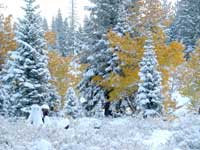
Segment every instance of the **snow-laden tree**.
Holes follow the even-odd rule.
[[[79,46],[77,43],[80,36],[81,35],[77,35],[78,32],[76,31],[74,27],[73,28],[71,23],[69,23],[69,19],[67,17],[64,21],[63,26],[63,32],[65,37],[65,41],[63,45],[63,49],[64,49],[65,56],[70,55],[71,55],[75,54],[76,48],[77,50],[80,45],[81,47],[81,43]]]
[[[100,34],[107,32],[107,31],[109,28],[113,28],[117,23],[119,14],[119,11],[122,0],[89,0],[94,4],[95,4],[94,6],[90,8],[92,15],[97,16],[92,19],[96,22],[97,27],[97,31],[101,33]]]
[[[42,21],[40,16],[37,10],[39,6],[35,4],[35,0],[24,0],[26,4],[23,9],[25,12],[24,18],[20,19],[17,25],[16,39],[17,41],[18,47],[15,51],[10,53],[9,58],[6,63],[1,73],[0,79],[2,83],[1,88],[3,88],[9,96],[9,99],[4,99],[4,109],[7,110],[7,115],[18,116],[22,115],[21,108],[31,106],[32,104],[36,104],[40,105],[45,103],[52,107],[53,107],[58,97],[56,94],[56,92],[49,82],[51,78],[48,68],[48,61],[47,52],[45,51],[46,45],[44,40],[44,36],[42,28]]]
[[[4,105],[4,100],[5,100],[9,99],[9,95],[7,94],[5,89],[1,88],[0,91],[0,115],[6,114],[5,113],[7,110],[3,107]]]
[[[119,9],[122,0],[91,0],[95,5],[89,9],[91,12],[90,17],[86,19],[84,23],[83,34],[85,38],[84,40],[83,46],[87,51],[84,53],[83,62],[89,64],[84,74],[83,80],[80,83],[78,87],[80,91],[81,96],[82,96],[88,101],[83,105],[87,113],[85,114],[99,116],[101,115],[95,115],[104,111],[103,108],[108,96],[108,91],[104,89],[94,82],[93,83],[93,79],[98,76],[102,77],[104,79],[108,78],[111,73],[116,73],[120,72],[119,63],[119,59],[110,46],[109,42],[107,38],[107,32],[117,24]]]
[[[58,13],[55,20],[55,28],[56,32],[55,30],[56,36],[56,48],[61,55],[64,56],[65,56],[65,52],[66,53],[64,50],[65,44],[66,39],[64,29],[64,23],[63,19],[60,8],[58,11]]]
[[[177,4],[177,9],[175,18],[173,23],[170,28],[170,30],[171,30],[169,34],[171,39],[171,41],[177,40],[183,43],[186,47],[185,51],[186,55],[186,58],[190,57],[187,55],[192,51],[194,50],[194,47],[199,37],[200,39],[200,16],[199,18],[200,10],[200,1],[198,0],[179,0]]]
[[[158,64],[154,50],[153,41],[151,36],[150,34],[148,38],[145,42],[145,44],[144,49],[145,49],[143,58],[139,65],[140,65],[140,70],[139,74],[140,78],[140,82],[138,86],[139,86],[137,94],[136,99],[137,110],[144,114],[142,115],[144,116],[149,116],[160,115],[158,114],[162,113],[162,96],[161,89],[162,91],[161,80],[161,75],[159,71],[158,70]]]
[[[77,96],[73,88],[72,87],[68,88],[68,89],[66,93],[65,100],[64,110],[65,114],[72,117],[72,118],[76,118],[81,117],[83,113],[82,111],[83,111],[81,107],[81,104],[78,97]]]
[[[113,31],[114,31],[120,35],[121,36],[122,36],[126,33],[131,33],[131,25],[129,20],[130,14],[129,10],[131,3],[129,0],[123,0],[121,3],[121,4],[118,11],[119,11],[118,14],[119,14],[117,20],[117,24],[114,26]]]
[[[43,18],[42,23],[42,27],[44,31],[45,32],[49,31],[48,23],[46,18]]]
[[[95,52],[91,55],[87,57],[87,61],[90,65],[86,70],[84,73],[83,79],[80,83],[78,87],[80,91],[82,96],[88,101],[86,102],[85,102],[83,106],[85,108],[87,116],[101,116],[102,113],[104,108],[104,104],[105,104],[107,100],[108,92],[93,81],[94,77],[101,76],[103,80],[104,79],[108,78],[110,73],[119,73],[120,71],[119,64],[119,60],[117,56],[113,53],[112,48],[109,48],[109,42],[106,40],[101,39],[103,40],[99,40],[99,42],[95,44]]]

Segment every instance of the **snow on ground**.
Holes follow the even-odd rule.
[[[188,115],[170,122],[159,119],[155,119],[149,118],[145,120],[137,117],[111,118],[98,119],[92,118],[83,118],[76,120],[71,120],[69,129],[65,129],[58,126],[45,126],[35,127],[27,123],[27,121],[23,119],[13,120],[15,119],[8,120],[0,117],[1,122],[0,127],[0,150],[200,150],[200,116],[192,114],[188,114]],[[60,118],[54,119],[57,123],[62,122]]]
[[[167,130],[163,130],[157,129],[156,130],[155,129],[149,139],[144,141],[144,143],[148,144],[146,145],[150,147],[150,149],[155,150],[159,150],[160,146],[161,148],[163,144],[164,145],[169,141],[173,134],[174,133]]]
[[[173,98],[176,102],[177,106],[178,107],[186,105],[190,105],[191,104],[191,100],[187,97],[182,96],[178,91],[176,93],[175,91],[172,95],[172,100]]]
[[[175,112],[173,113],[174,115],[179,117],[182,116],[187,115],[185,114],[189,113],[189,109],[188,108],[191,104],[191,100],[187,97],[183,96],[177,91],[178,92],[174,92],[172,95],[172,99],[176,102],[176,106],[177,108]]]

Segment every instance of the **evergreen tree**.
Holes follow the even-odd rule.
[[[6,63],[1,73],[0,79],[2,83],[2,87],[6,92],[9,96],[9,99],[5,99],[3,107],[7,111],[6,114],[13,116],[19,116],[23,114],[21,110],[22,108],[31,106],[32,104],[36,104],[40,105],[45,103],[52,107],[53,107],[55,103],[58,98],[54,89],[49,82],[51,78],[48,68],[48,61],[47,54],[45,50],[46,45],[44,41],[44,35],[42,29],[42,21],[40,16],[37,10],[39,6],[35,4],[35,0],[25,0],[26,6],[22,9],[25,11],[25,15],[23,19],[20,19],[17,28],[16,36],[18,47],[14,52],[11,52],[9,58]]]
[[[74,54],[75,48],[76,50],[75,44],[76,36],[75,38],[76,34],[75,34],[76,32],[74,28],[72,28],[71,23],[70,24],[67,17],[64,22],[64,29],[63,33],[65,34],[65,41],[64,46],[65,56]]]
[[[52,19],[51,28],[52,32],[56,32],[56,28],[55,17],[52,17]]]
[[[63,18],[61,12],[61,11],[59,8],[57,16],[55,20],[55,28],[56,32],[55,30],[56,36],[56,48],[61,55],[64,56],[65,56],[66,51],[65,53],[64,49],[65,45],[65,39],[66,41],[65,37],[64,26]]]
[[[130,15],[129,9],[130,7],[130,3],[131,5],[130,1],[125,0],[123,1],[122,1],[118,11],[119,11],[118,14],[119,14],[118,16],[117,23],[113,29],[113,31],[114,31],[120,35],[121,36],[125,35],[125,33],[131,33],[131,27],[129,19]]]
[[[117,24],[119,9],[120,5],[122,1],[120,0],[92,0],[90,1],[96,5],[88,10],[92,11],[89,19],[85,20],[85,24],[83,29],[83,33],[86,37],[84,41],[88,41],[82,46],[87,49],[86,54],[82,59],[84,63],[90,64],[89,65],[85,72],[83,80],[80,83],[78,87],[80,91],[82,96],[87,100],[83,106],[85,108],[87,116],[102,116],[104,110],[104,106],[107,100],[108,95],[108,91],[99,86],[92,81],[95,76],[100,76],[104,79],[108,78],[110,73],[119,73],[120,71],[118,58],[117,56],[110,47],[108,40],[106,36],[107,32]]]
[[[67,19],[66,17],[63,23],[63,30],[65,37],[65,41],[63,49],[64,49],[64,55],[67,56],[68,55],[70,50],[69,51],[69,47],[71,39],[69,35],[70,35],[70,30],[68,21],[68,17]]]
[[[71,87],[69,88],[68,88],[65,98],[65,103],[64,110],[67,115],[72,117],[73,118],[81,117],[82,116],[82,112],[81,105],[77,96],[76,95],[76,94],[73,88]]]
[[[91,15],[95,16],[97,16],[92,18],[95,23],[96,23],[97,27],[97,33],[98,31],[100,35],[107,32],[107,30],[112,28],[116,25],[118,21],[119,13],[120,6],[122,2],[121,0],[90,0],[95,6],[91,8],[90,7],[91,13]]]
[[[4,100],[5,100],[9,98],[9,95],[7,94],[5,89],[1,88],[0,91],[0,115],[4,115],[7,110],[5,110],[4,106],[3,108],[4,104]]]
[[[152,116],[159,115],[162,111],[162,106],[161,81],[161,77],[160,72],[157,71],[158,63],[155,55],[153,43],[152,38],[151,38],[147,40],[146,40],[144,48],[145,50],[143,58],[141,62],[140,63],[140,73],[139,71],[140,81],[138,91],[136,98],[136,100],[137,110],[142,112],[144,117],[149,115]]]
[[[46,18],[43,18],[42,23],[42,27],[44,31],[45,32],[49,31],[48,23]]]
[[[179,0],[177,4],[177,9],[175,18],[173,23],[170,28],[170,33],[169,33],[171,41],[177,40],[185,44],[186,48],[185,47],[186,58],[189,58],[189,53],[194,50],[194,47],[198,38],[200,38],[200,16],[199,18],[200,10],[200,1],[198,0]]]

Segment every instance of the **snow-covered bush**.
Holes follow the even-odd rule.
[[[68,89],[65,97],[65,101],[64,110],[65,114],[72,117],[73,118],[81,117],[82,116],[83,110],[81,106],[81,104],[78,97],[77,96],[73,88],[71,87],[69,88]]]

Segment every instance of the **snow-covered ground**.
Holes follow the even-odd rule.
[[[39,127],[35,127],[29,124],[23,119],[17,121],[0,118],[1,121],[0,126],[0,150],[200,150],[200,116],[192,114],[188,114],[188,115],[170,122],[159,119],[145,119],[129,117],[119,118],[112,119],[112,118],[97,119],[93,118],[82,118],[77,120],[71,121],[69,129],[63,129],[62,126],[56,125]],[[54,122],[63,122],[59,119],[54,119]]]

